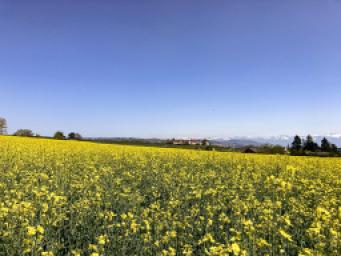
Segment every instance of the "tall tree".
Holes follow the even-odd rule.
[[[318,144],[314,142],[313,137],[310,135],[308,135],[304,144],[304,150],[314,152],[316,152],[319,148]]]
[[[291,152],[292,154],[296,154],[300,152],[302,149],[302,140],[300,136],[296,135],[294,138],[293,143],[292,141]]]
[[[0,135],[6,134],[7,130],[6,131],[7,127],[7,122],[5,118],[0,117]]]
[[[321,150],[324,152],[330,152],[331,150],[331,144],[326,137],[324,137],[321,142]]]
[[[60,131],[58,131],[54,134],[53,138],[55,139],[64,140],[65,138],[64,133]]]

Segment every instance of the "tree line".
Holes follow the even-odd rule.
[[[304,155],[311,156],[341,156],[341,153],[336,145],[332,143],[325,137],[321,140],[320,145],[314,141],[313,136],[309,135],[304,139],[297,135],[293,139],[291,146],[288,145],[287,149],[281,146],[273,145],[263,145],[258,148],[257,152],[273,154],[287,154],[289,149],[290,154],[296,156]],[[63,140],[67,139],[72,140],[83,140],[82,136],[78,133],[74,132],[70,132],[67,136],[61,131],[56,131],[52,138],[55,139]],[[14,136],[35,137],[41,137],[40,135],[34,134],[32,130],[28,129],[19,129],[13,134]],[[7,134],[7,122],[5,118],[0,117],[0,135]]]
[[[70,132],[67,136],[61,131],[56,131],[53,136],[52,138],[55,139],[63,140],[67,139],[72,140],[82,140],[82,136],[78,133],[74,132]],[[13,133],[13,136],[32,137],[42,137],[38,134],[34,134],[32,130],[28,129],[20,129]]]
[[[64,139],[75,140],[82,140],[82,136],[79,133],[71,132],[66,136],[63,132],[59,131],[56,131],[52,137],[53,139],[66,140]],[[28,129],[20,129],[13,133],[13,136],[32,137],[42,137],[38,134],[34,134],[32,130]]]
[[[73,140],[82,140],[82,136],[78,133],[74,132],[70,132],[66,137],[62,131],[56,131],[53,136],[52,138],[54,139],[58,139],[62,140],[66,139]],[[13,136],[32,137],[42,137],[38,134],[36,134],[30,129],[18,129],[17,131],[13,133]],[[0,117],[0,135],[4,135],[7,134],[7,122],[5,118]]]
[[[325,137],[322,139],[320,145],[314,141],[312,136],[310,135],[307,136],[306,139],[302,139],[300,136],[296,135],[291,145],[290,150],[291,155],[309,155],[328,156],[337,155],[339,154],[338,147],[334,144],[333,144]]]

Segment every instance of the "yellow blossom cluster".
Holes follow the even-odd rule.
[[[341,159],[280,156],[248,155],[237,153],[226,153],[99,144],[83,142],[23,138],[0,136],[0,255],[55,256],[67,255],[73,256],[138,255],[283,255],[327,255],[336,256],[341,255]]]

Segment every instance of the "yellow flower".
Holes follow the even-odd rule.
[[[271,246],[270,245],[267,241],[263,239],[259,239],[258,243],[257,241],[257,246],[260,248],[267,246]]]
[[[299,256],[313,256],[314,254],[312,250],[308,248],[304,248],[302,252],[299,253]]]
[[[183,255],[189,256],[193,255],[193,250],[191,245],[186,244],[184,247],[183,252],[182,250]]]
[[[54,253],[52,252],[43,252],[42,251],[41,256],[54,256]]]
[[[210,233],[208,233],[199,241],[199,245],[200,244],[207,242],[215,243],[215,239],[213,237]]]
[[[81,256],[81,253],[77,250],[72,250],[71,252],[73,256]]]
[[[201,253],[210,256],[232,255],[236,256],[257,255],[269,256],[272,247],[280,254],[297,251],[299,256],[337,255],[339,243],[339,226],[341,219],[341,209],[337,192],[341,181],[341,158],[324,158],[254,155],[247,155],[235,152],[231,153],[207,152],[203,150],[186,150],[99,144],[82,142],[19,138],[0,135],[0,213],[0,241],[6,241],[6,250],[20,255],[51,256],[59,250],[68,249],[70,256],[86,256],[113,255],[122,252],[131,255],[175,255],[179,254],[188,256]],[[78,242],[69,249],[64,247],[59,235],[66,225],[69,232],[63,234]],[[311,241],[305,244],[305,248],[297,248],[296,240]],[[114,238],[115,244],[109,246],[109,238]],[[256,246],[247,246],[248,240]]]
[[[238,255],[240,252],[240,247],[237,243],[233,243],[230,247],[231,251],[235,254]]]
[[[89,250],[97,251],[98,250],[97,245],[93,244],[89,244]]]
[[[170,237],[175,238],[177,236],[177,232],[176,231],[172,231],[169,233]]]
[[[45,214],[48,210],[48,208],[49,208],[47,203],[43,203],[42,206],[42,210]]]
[[[98,244],[103,245],[107,244],[106,243],[106,239],[107,240],[106,236],[102,235],[97,238]]]
[[[291,235],[290,235],[283,230],[281,229],[280,228],[279,232],[281,236],[290,241],[292,241],[292,239]]]
[[[39,227],[38,225],[36,229],[38,233],[43,234],[44,234],[44,230],[45,231],[43,227],[39,225]]]
[[[30,236],[34,236],[36,233],[37,232],[35,227],[29,226],[27,228],[27,235]]]
[[[251,220],[246,220],[242,223],[246,226],[251,226],[253,224]]]

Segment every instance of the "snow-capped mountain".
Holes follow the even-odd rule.
[[[294,136],[282,135],[278,135],[280,136],[258,137],[241,136],[235,137],[230,137],[222,139],[217,138],[213,140],[223,145],[227,145],[231,144],[236,146],[237,145],[243,146],[246,145],[252,145],[256,146],[260,144],[269,144],[286,146],[291,144],[294,138]],[[325,137],[332,143],[338,145],[336,146],[341,147],[341,133],[333,133],[335,134],[321,135],[312,135],[312,136],[314,140],[315,141],[320,144],[321,140]],[[306,136],[301,136],[303,140],[304,138],[305,140]]]

